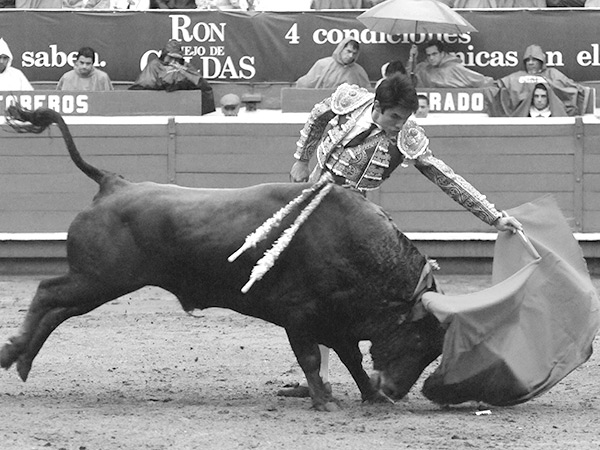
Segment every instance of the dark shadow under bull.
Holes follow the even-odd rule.
[[[7,370],[14,362],[21,378],[26,381],[34,359],[51,332],[68,318],[87,313],[112,300],[148,285],[160,287],[174,294],[186,311],[211,307],[226,308],[285,327],[290,344],[307,379],[314,407],[318,410],[336,410],[337,402],[319,377],[320,354],[317,343],[333,348],[352,375],[365,401],[375,402],[401,398],[409,391],[424,369],[442,352],[443,330],[431,314],[411,320],[412,297],[426,260],[381,209],[356,192],[335,186],[299,230],[270,271],[245,294],[240,292],[257,260],[289,224],[291,219],[285,220],[264,243],[248,250],[232,263],[226,260],[256,228],[310,185],[285,183],[259,185],[241,189],[194,189],[148,182],[133,183],[115,174],[94,167],[83,160],[62,117],[54,111],[42,109],[30,112],[11,106],[7,112],[8,123],[18,131],[40,132],[56,122],[61,131],[71,157],[78,168],[99,185],[99,191],[88,208],[77,215],[69,229],[67,241],[68,272],[62,276],[41,282],[20,329],[0,351],[0,365]],[[374,367],[381,375],[376,383],[372,383],[362,366],[362,354],[357,344],[362,340],[370,340]]]

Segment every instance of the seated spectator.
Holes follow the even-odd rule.
[[[22,71],[11,66],[13,59],[13,55],[4,39],[0,37],[0,91],[30,91],[34,89]]]
[[[443,43],[437,40],[433,40],[424,44],[424,51],[426,55],[426,60],[417,64],[415,68],[415,74],[418,87],[433,88],[478,88],[493,84],[493,79],[465,67],[459,57],[446,52]]]
[[[338,45],[331,56],[319,59],[311,68],[308,73],[298,79],[296,83],[296,87],[301,88],[335,88],[345,83],[357,85],[361,87],[369,88],[371,84],[365,69],[356,62],[359,54],[359,43],[355,40],[351,38],[344,38]]]
[[[15,8],[15,0],[0,0],[0,8]]]
[[[241,104],[241,100],[239,96],[235,94],[232,93],[222,96],[220,100],[221,111],[224,116],[237,116],[239,112]]]
[[[592,97],[591,92],[592,88],[579,84],[569,78],[557,69],[546,67],[546,56],[542,49],[539,45],[529,45],[525,51],[523,58],[524,69],[508,75],[496,81],[494,86],[486,90],[486,99],[488,103],[488,113],[492,116],[503,116],[528,117],[534,89],[539,83],[544,84],[548,89],[549,105],[553,116],[574,116],[584,114]]]
[[[550,117],[552,113],[549,100],[548,89],[543,83],[537,83],[533,91],[529,113],[529,117],[541,117],[545,118]]]
[[[113,87],[110,79],[107,73],[94,67],[95,55],[95,51],[89,47],[81,47],[78,52],[73,69],[65,73],[59,80],[56,89],[67,91],[112,91]]]
[[[198,70],[189,64],[185,63],[180,43],[175,40],[170,40],[162,50],[159,57],[148,61],[148,63],[132,86],[128,89],[135,90],[164,90],[168,92],[179,90],[201,90],[202,100],[202,115],[215,111],[215,107],[214,96],[212,88],[202,76]]]
[[[418,95],[418,99],[419,105],[417,110],[415,113],[415,117],[420,118],[426,118],[428,115],[430,110],[428,97],[424,94],[420,94]]]

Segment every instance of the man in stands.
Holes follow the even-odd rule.
[[[415,70],[415,74],[417,82],[417,87],[432,88],[479,88],[493,84],[493,79],[465,67],[459,57],[446,52],[444,45],[441,41],[433,40],[425,44],[424,49],[426,60],[417,64]]]
[[[11,67],[13,56],[7,44],[2,37],[0,39],[0,91],[31,91],[33,88],[28,80],[21,70]]]
[[[366,88],[371,86],[369,78],[365,69],[356,62],[358,58],[360,49],[358,42],[351,38],[346,38],[340,42],[331,56],[320,59],[314,63],[308,73],[298,79],[296,85],[297,88],[336,88],[344,83],[353,84]]]
[[[79,49],[73,69],[67,72],[60,78],[56,89],[63,91],[112,91],[113,87],[110,79],[107,73],[94,67],[95,55],[95,51],[89,47],[83,47]]]
[[[213,89],[196,68],[191,64],[186,63],[183,56],[183,50],[179,41],[171,39],[167,43],[161,52],[159,57],[148,61],[148,63],[129,90],[163,90],[169,92],[181,90],[201,90],[201,106],[203,115],[216,111],[215,105]]]
[[[547,87],[543,83],[538,83],[535,87],[533,94],[529,115],[531,117],[550,117],[552,114],[549,104],[549,100],[548,91]]]
[[[430,110],[428,97],[424,94],[420,94],[418,95],[418,99],[419,105],[417,110],[415,113],[415,117],[420,118],[426,118],[428,115]]]

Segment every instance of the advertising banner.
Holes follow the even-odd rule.
[[[91,46],[98,54],[96,65],[107,72],[114,82],[132,82],[150,57],[155,57],[170,38],[182,41],[186,59],[193,62],[207,79],[226,82],[271,83],[291,83],[307,72],[317,59],[330,56],[339,42],[347,36],[352,36],[360,42],[361,49],[358,61],[367,71],[372,82],[381,78],[381,65],[396,59],[407,61],[410,44],[425,42],[432,35],[403,35],[393,36],[367,30],[356,18],[361,11],[321,11],[294,13],[152,10],[144,12],[93,12],[50,10],[0,10],[0,29],[15,58],[13,65],[21,69],[31,81],[54,82],[72,66],[78,47]],[[496,79],[522,68],[522,54],[529,44],[540,44],[547,53],[549,66],[557,68],[576,81],[600,80],[600,10],[491,10],[458,10],[480,32],[460,35],[438,35],[447,45],[447,50],[457,54],[467,67]]]
[[[34,110],[42,107],[51,109],[63,115],[94,116],[169,115],[202,115],[202,96],[200,90],[167,92],[163,91],[148,91],[138,90],[130,91],[118,90],[107,92],[36,90],[14,93],[0,91],[0,116],[4,116],[7,107],[18,103],[22,107],[29,110]]]

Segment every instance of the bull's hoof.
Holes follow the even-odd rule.
[[[28,375],[31,369],[32,365],[32,361],[27,360],[19,359],[17,363],[17,372],[23,382],[27,381]]]
[[[17,359],[20,352],[16,345],[12,341],[5,344],[0,351],[0,367],[8,370]]]

